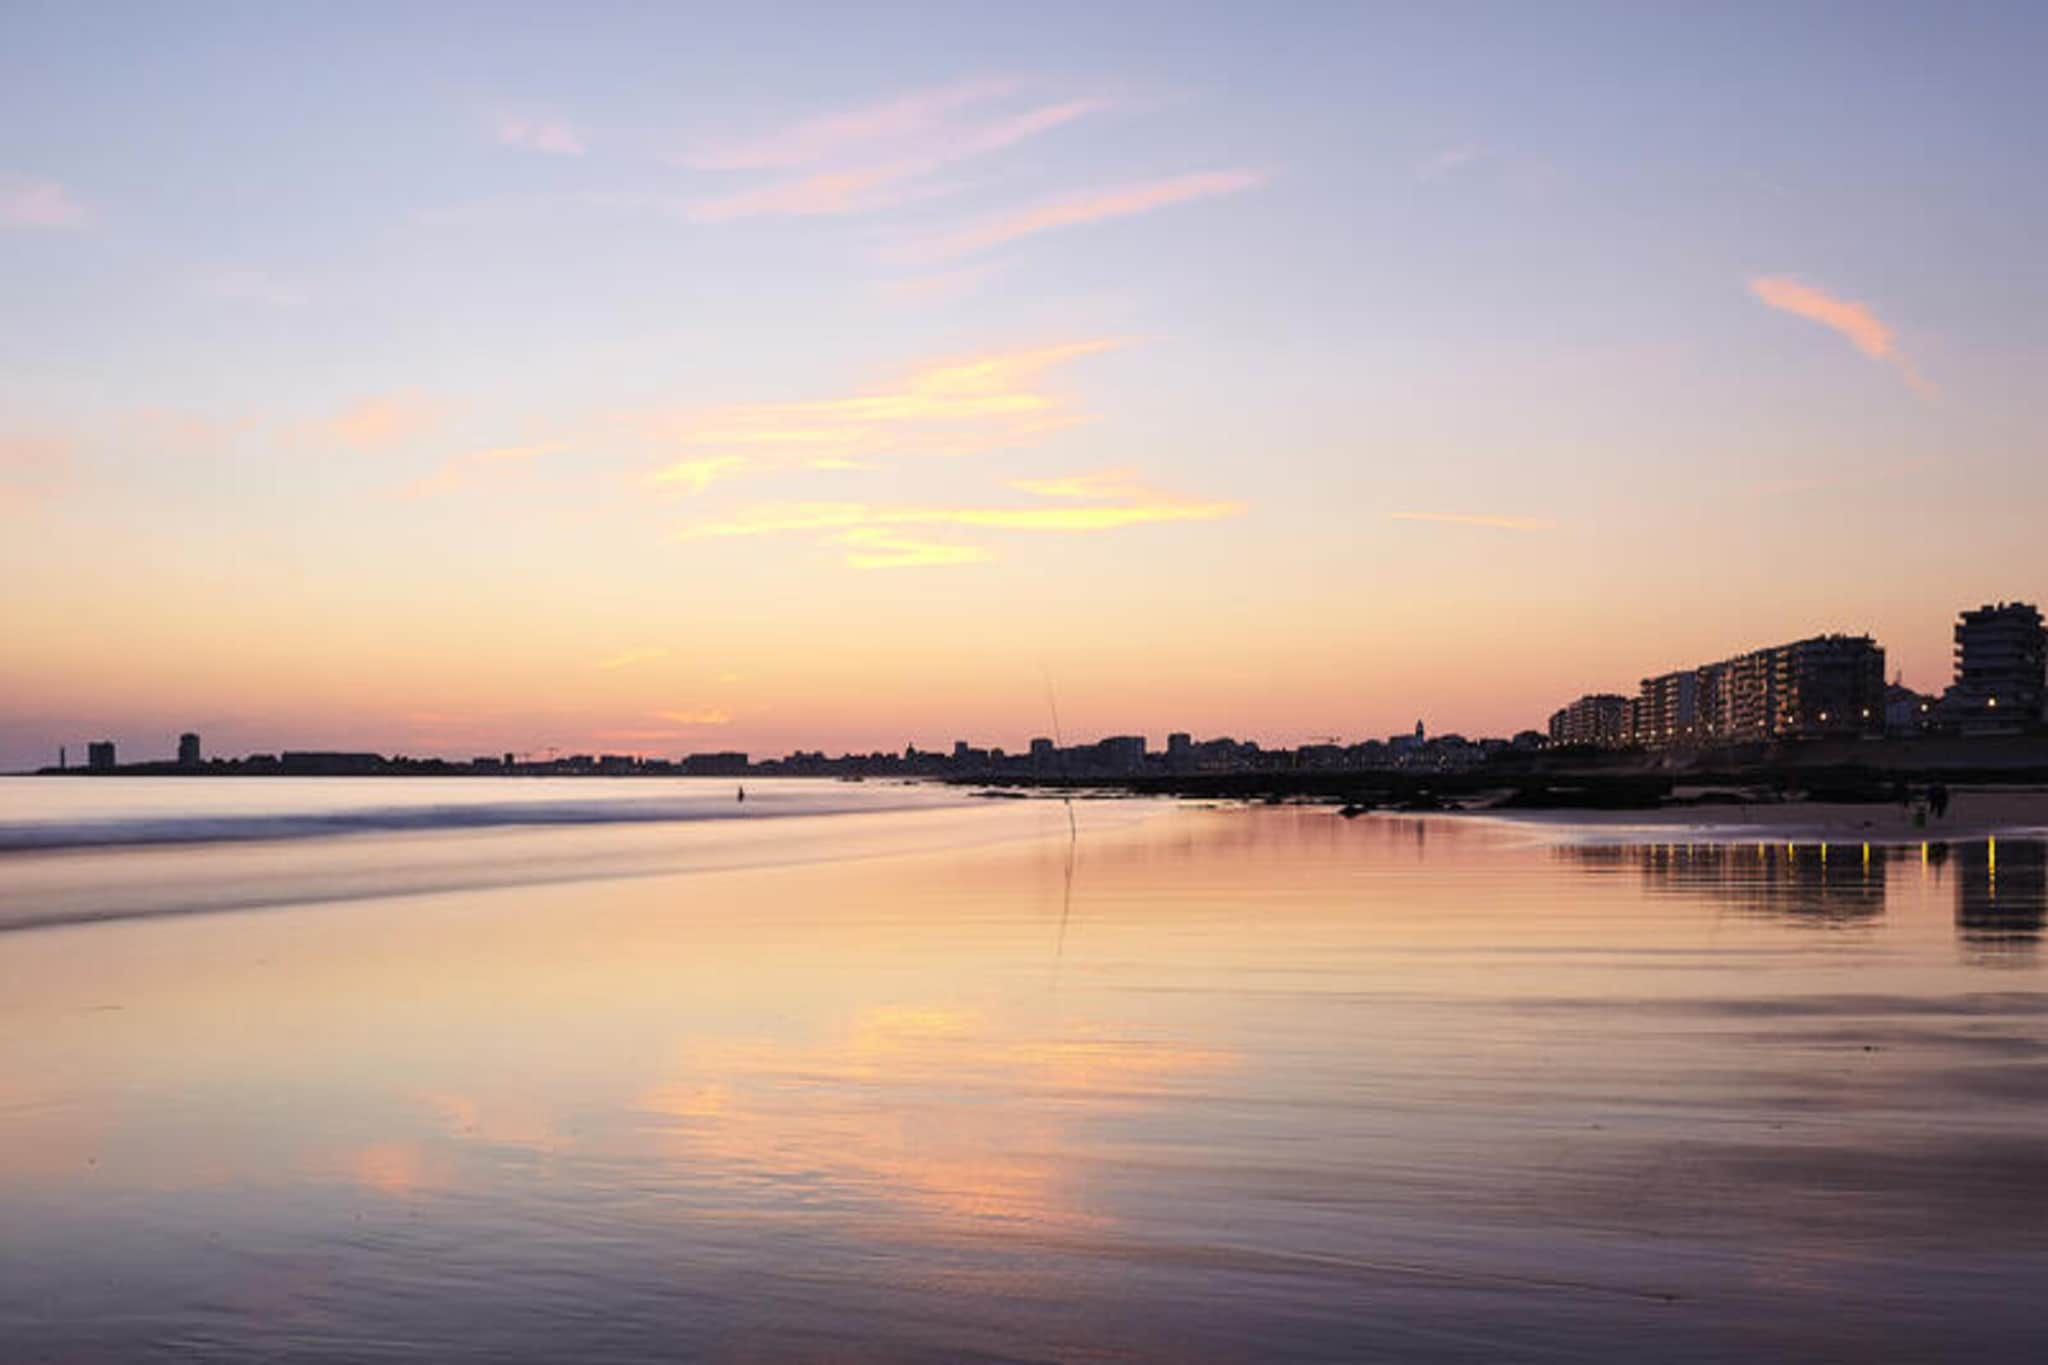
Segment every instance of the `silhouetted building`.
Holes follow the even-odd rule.
[[[1909,736],[1927,733],[1936,725],[1937,699],[1894,682],[1885,688],[1885,733],[1894,736]]]
[[[89,742],[88,747],[88,768],[92,771],[110,771],[116,767],[116,750],[114,742],[110,740]]]
[[[1552,744],[1615,747],[1624,743],[1628,716],[1628,700],[1617,694],[1587,694],[1551,715],[1548,730],[1549,739]]]
[[[1885,682],[1883,652],[1869,636],[1824,635],[1774,649],[1778,710],[1776,738],[1850,737],[1878,733],[1882,730]]]
[[[318,776],[364,775],[377,773],[386,767],[384,756],[374,753],[329,751],[284,751],[279,758],[279,769],[288,774]]]
[[[1109,774],[1124,775],[1137,773],[1143,769],[1146,756],[1146,740],[1141,736],[1114,736],[1101,740],[1095,747],[1096,761],[1102,771]]]
[[[1631,742],[1655,749],[1684,749],[1726,744],[1879,734],[1884,727],[1884,653],[1871,637],[1831,634],[1752,651],[1726,660],[1643,679],[1638,695],[1627,706],[1625,732]]]
[[[1674,748],[1691,747],[1701,739],[1700,684],[1701,670],[1681,670],[1643,679],[1637,696],[1628,712],[1628,729],[1631,742],[1650,748]]]
[[[2041,725],[2044,718],[2044,673],[2048,673],[2048,643],[2039,609],[2025,602],[2000,603],[1962,612],[1954,633],[1956,673],[1943,704],[1944,721],[1966,734],[2019,734]]]
[[[745,776],[748,771],[748,757],[745,752],[722,752],[691,754],[681,761],[682,772],[691,776]]]
[[[179,736],[177,751],[177,762],[181,767],[195,767],[201,765],[202,759],[200,735],[192,732],[187,732]]]

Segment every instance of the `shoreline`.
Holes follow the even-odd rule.
[[[1736,844],[1753,842],[1852,843],[1905,846],[2003,838],[2048,839],[2048,790],[1956,789],[1946,816],[1915,823],[1913,807],[1894,804],[1799,801],[1678,805],[1639,810],[1470,808],[1440,813],[1452,818],[1479,819],[1530,830],[1557,831],[1567,836],[1562,842],[1670,842],[1670,835],[1682,835],[1687,842]]]

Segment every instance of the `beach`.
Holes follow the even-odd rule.
[[[1486,811],[1485,818],[1556,832],[1559,838],[1654,839],[1737,842],[1766,839],[1806,842],[1868,842],[1889,845],[1980,840],[1993,837],[2048,839],[2048,789],[2012,786],[1952,787],[1947,811],[1939,816],[1928,811],[1924,793],[1909,803],[1835,803],[1823,801],[1719,801],[1641,810]]]
[[[668,820],[378,828],[379,816],[339,834],[0,853],[0,1151],[0,1336],[18,1360],[1473,1360],[1649,1356],[1663,1361],[2026,1358],[2048,1343],[2032,1298],[2047,1269],[2048,1115],[2048,845],[2009,838],[1928,847],[1559,839],[1509,821],[1093,800],[1037,802],[761,784],[744,819],[685,818],[734,804],[728,786],[679,789]],[[502,784],[441,788],[435,805],[504,804]],[[390,794],[344,783],[313,795],[359,813]],[[650,799],[630,783],[574,800]]]

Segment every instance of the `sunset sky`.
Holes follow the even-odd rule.
[[[0,67],[0,770],[108,736],[141,760],[197,728],[212,752],[339,747],[417,753],[898,748],[1049,733],[1048,680],[1069,738],[1182,729],[1289,744],[1410,728],[1509,734],[1578,693],[1825,629],[1874,632],[1913,685],[1944,685],[1954,611],[1989,599],[2048,597],[2048,94],[2048,9],[2026,6],[1170,5],[907,6],[8,6]]]

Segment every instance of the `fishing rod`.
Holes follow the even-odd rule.
[[[1070,916],[1078,837],[1078,832],[1070,790],[1062,780],[1061,796],[1069,829],[1069,842],[1065,858],[1062,910],[1056,942],[1056,984],[1058,963],[1063,959],[1064,943]],[[1065,748],[1055,693],[1049,669],[1041,664],[1054,733],[1055,755],[1063,755]]]

